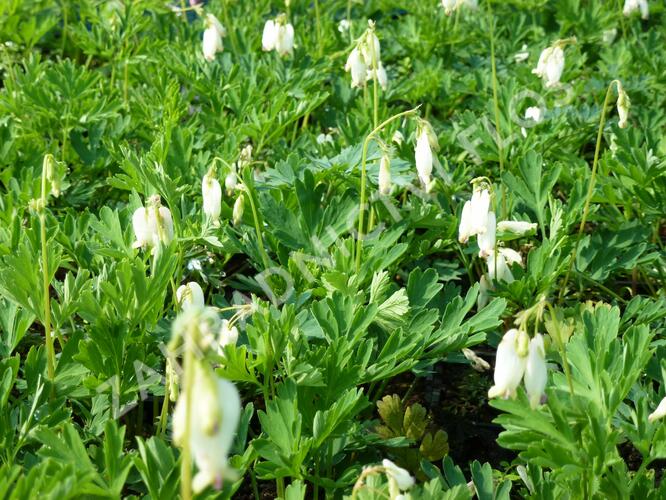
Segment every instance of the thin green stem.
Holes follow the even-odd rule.
[[[68,23],[68,15],[67,0],[62,0],[63,19],[62,42],[61,51],[61,55],[64,59],[67,37]]]
[[[54,161],[51,156],[47,155],[44,160],[41,181],[41,201],[39,209],[40,231],[43,287],[43,324],[45,332],[45,338],[47,354],[47,371],[49,380],[53,383],[55,372],[55,356],[51,326],[50,289],[50,284],[48,262],[47,242],[46,219],[47,193],[47,174],[48,162]]]
[[[364,217],[366,200],[366,169],[367,155],[369,144],[373,137],[386,126],[397,119],[409,115],[413,114],[417,111],[418,107],[394,115],[375,127],[366,138],[363,145],[361,164],[361,179],[358,228],[357,235],[357,242],[355,260],[355,269],[357,274],[360,270],[361,256],[363,240]]]
[[[258,245],[264,266],[265,270],[271,267],[270,260],[266,252],[263,242],[263,234],[260,225],[258,215],[254,201],[254,196],[252,191],[248,187],[247,193],[250,204],[258,242]]]
[[[185,393],[185,426],[182,446],[181,469],[181,498],[184,500],[191,500],[192,496],[192,456],[190,444],[192,404],[192,389],[195,382],[194,377],[194,358],[192,342],[193,332],[189,331],[185,340],[184,367],[183,385]],[[190,328],[198,328],[195,325]]]
[[[234,52],[237,54],[239,53],[237,40],[236,37],[236,33],[231,24],[230,18],[228,10],[228,0],[223,0],[222,2],[224,22],[228,30],[231,43]]]
[[[603,134],[607,110],[613,84],[617,84],[617,80],[613,80],[609,85],[603,102],[603,106],[601,111],[594,155],[592,169],[584,205],[582,218],[580,223],[576,240],[573,250],[571,254],[567,271],[563,284],[560,289],[560,293],[559,297],[561,300],[566,292],[566,287],[573,268],[581,238],[586,224],[590,205],[595,186],[598,161]]]
[[[321,18],[319,2],[318,0],[314,0],[314,4],[316,23],[317,30],[316,31],[317,36],[318,54],[320,58],[323,54],[322,38],[321,23]]]
[[[502,176],[504,169],[504,158],[503,143],[501,133],[500,110],[499,105],[495,50],[494,31],[494,18],[490,0],[488,3],[489,33],[491,56],[491,67],[492,79],[493,99],[496,135],[496,139],[498,150],[500,177]],[[501,195],[502,201],[502,218],[506,217],[506,198],[503,183]]]
[[[372,63],[373,75],[373,127],[377,128],[379,121],[379,100],[378,77],[378,56],[375,49],[374,39],[370,42],[371,50]]]

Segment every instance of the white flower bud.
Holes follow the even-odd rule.
[[[385,472],[389,478],[394,480],[401,491],[405,491],[408,490],[414,486],[415,482],[414,478],[410,475],[408,471],[398,466],[388,459],[384,459],[382,462]]]
[[[634,12],[639,11],[643,20],[647,20],[649,17],[649,6],[647,0],[625,0],[623,11],[624,16],[631,16]]]
[[[392,138],[392,142],[393,142],[399,146],[404,142],[404,137],[402,133],[398,130],[396,130],[393,135]]]
[[[530,401],[530,406],[534,409],[539,405],[547,383],[547,367],[545,357],[545,350],[543,338],[542,334],[537,334],[531,340],[529,346],[529,351],[525,368],[524,381],[526,391]]]
[[[294,40],[294,27],[289,23],[278,25],[275,44],[275,48],[279,55],[284,56],[293,54]]]
[[[459,227],[459,243],[466,243],[471,236],[483,234],[487,231],[488,223],[488,216],[490,205],[490,192],[486,189],[475,189],[471,199],[464,204]]]
[[[386,91],[388,84],[388,76],[386,71],[384,67],[379,61],[376,73],[377,75],[377,79],[378,83],[382,90]],[[374,79],[375,75],[375,71],[371,69],[368,69],[366,80],[369,81]]]
[[[268,20],[265,24],[263,31],[262,38],[262,49],[265,51],[270,51],[275,49],[277,38],[277,28],[276,24],[274,20]]]
[[[651,413],[648,417],[648,422],[653,422],[666,416],[666,397],[661,400],[661,401],[655,411]]]
[[[237,185],[237,174],[233,171],[226,175],[225,180],[225,188],[227,192],[229,195],[233,192]]]
[[[244,196],[241,192],[237,198],[234,204],[233,209],[233,225],[239,225],[242,220],[243,215],[244,211]]]
[[[521,63],[525,61],[529,58],[529,53],[527,44],[523,44],[520,51],[515,54],[514,57],[514,61],[517,63]]]
[[[348,19],[344,19],[339,22],[338,26],[338,30],[340,33],[344,33],[344,32],[349,30],[351,23]]]
[[[214,171],[210,171],[203,177],[202,184],[203,212],[213,223],[217,223],[221,212],[221,208],[222,192],[220,183],[214,176]]]
[[[532,73],[540,77],[544,80],[545,87],[549,88],[558,85],[563,72],[565,63],[563,50],[559,45],[554,45],[543,50],[541,54],[536,68],[532,70]]]
[[[433,164],[433,157],[429,137],[427,132],[424,127],[418,136],[415,151],[415,160],[418,176],[423,186],[428,190]]]
[[[204,58],[209,61],[214,61],[217,52],[221,52],[223,49],[223,44],[222,37],[226,36],[226,30],[216,17],[212,14],[207,14],[206,19],[206,28],[203,34],[203,50]]]
[[[526,333],[516,329],[512,329],[506,332],[497,348],[494,375],[494,384],[489,391],[488,398],[500,397],[507,398],[516,396],[516,391],[523,377],[527,362],[528,347],[523,347],[530,344]]]
[[[152,217],[150,217],[150,211],[143,207],[140,207],[134,211],[132,218],[133,229],[135,234],[135,241],[133,245],[134,248],[145,248],[152,245],[154,229],[154,221]]]
[[[381,195],[386,195],[390,194],[391,186],[390,157],[385,153],[380,160],[378,180],[379,191]]]
[[[174,236],[173,222],[169,208],[161,206],[159,194],[148,199],[150,207],[141,207],[135,210],[132,217],[132,223],[136,239],[133,245],[134,248],[142,248],[153,247],[154,251],[161,244],[168,245],[172,240]]]
[[[488,275],[490,279],[502,282],[510,283],[514,281],[514,277],[509,266],[516,263],[522,265],[522,259],[519,253],[514,250],[507,248],[499,248],[496,255],[494,251],[487,257]]]
[[[618,126],[621,128],[626,128],[628,121],[628,116],[630,105],[630,100],[623,87],[619,81],[617,82],[618,90],[617,109],[619,117]]]
[[[157,230],[154,239],[154,246],[157,247],[160,243],[167,245],[173,240],[174,234],[174,229],[173,222],[170,210],[166,207],[160,206],[156,212],[156,226]]]
[[[193,307],[204,307],[205,303],[203,291],[199,284],[195,282],[189,282],[189,283],[182,285],[177,289],[176,298],[182,309],[187,309]]]
[[[345,66],[345,71],[350,72],[352,81],[351,86],[352,88],[365,86],[367,74],[367,67],[357,47],[351,51]]]
[[[482,258],[486,258],[494,251],[496,243],[496,217],[494,212],[491,211],[487,213],[486,228],[486,232],[478,233],[477,240],[479,248],[479,256]]]
[[[537,227],[537,223],[532,223],[524,221],[500,221],[497,225],[497,231],[500,233],[507,233],[514,236],[522,236],[535,231]]]
[[[488,304],[489,300],[489,290],[491,289],[491,285],[485,275],[482,275],[479,281],[479,290],[477,298],[477,309],[480,310]]]
[[[222,320],[222,325],[218,337],[218,353],[222,356],[224,356],[224,347],[227,345],[236,345],[239,336],[239,332],[236,326],[230,326],[230,322],[227,320]]]

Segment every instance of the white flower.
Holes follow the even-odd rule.
[[[543,114],[541,108],[534,106],[526,108],[524,116],[525,120],[532,120],[535,125],[543,121]],[[526,137],[527,135],[525,127],[522,127],[521,130],[523,136]]]
[[[391,186],[390,159],[388,155],[384,154],[380,160],[378,180],[379,191],[382,195],[386,195],[390,194]]]
[[[218,337],[218,353],[223,356],[224,354],[224,346],[229,345],[236,345],[239,336],[239,332],[236,326],[230,326],[230,322],[227,320],[222,320],[221,328]]]
[[[487,258],[488,272],[489,279],[510,283],[514,281],[514,278],[509,266],[516,263],[522,265],[522,258],[519,253],[514,250],[507,248],[499,248],[497,251],[497,257],[493,251]]]
[[[276,24],[274,20],[268,20],[265,24],[263,31],[262,38],[262,49],[265,51],[270,51],[275,49],[277,37]]]
[[[195,282],[189,282],[189,283],[182,285],[177,289],[176,294],[177,301],[181,306],[182,309],[187,309],[193,307],[204,307],[205,303],[203,291],[199,284]]]
[[[228,463],[228,455],[230,451],[241,414],[241,401],[236,387],[229,381],[218,378],[198,361],[195,365],[194,381],[191,386],[181,392],[173,414],[173,423],[174,441],[180,446],[184,445],[187,410],[186,406],[187,392],[191,391],[191,406],[189,445],[198,470],[193,480],[193,490],[198,493],[211,484],[220,489],[223,479],[235,480],[238,476]]]
[[[290,55],[293,53],[294,41],[294,29],[291,23],[284,24],[278,24],[275,45],[275,49],[280,56]]]
[[[398,466],[388,459],[384,459],[382,462],[385,472],[390,479],[394,480],[401,491],[409,490],[415,483],[414,478],[410,475],[408,471]]]
[[[515,54],[514,56],[514,60],[516,63],[520,63],[526,61],[529,57],[529,53],[527,44],[523,44],[520,51]]]
[[[459,243],[466,243],[471,236],[485,233],[487,231],[488,215],[490,204],[490,192],[486,189],[475,189],[471,199],[466,202],[462,211],[459,228]]]
[[[216,17],[212,14],[207,14],[206,19],[206,28],[203,34],[203,53],[206,60],[210,61],[214,60],[217,52],[221,52],[223,49],[223,44],[222,39],[226,34],[226,30]]]
[[[536,68],[532,70],[532,73],[542,78],[546,87],[551,87],[555,86],[559,83],[564,67],[565,62],[563,49],[556,45],[545,49],[544,49],[541,54]]]
[[[213,176],[215,175],[214,170],[210,170],[203,178],[202,183],[203,213],[214,222],[212,223],[217,223],[221,212],[221,206],[222,192],[220,182]]]
[[[651,413],[648,417],[648,422],[653,422],[666,416],[666,397],[661,400],[661,401],[655,411]]]
[[[398,130],[396,130],[393,135],[392,138],[392,142],[393,142],[399,146],[403,144],[404,138],[403,134]]]
[[[367,67],[372,68],[373,66],[373,55],[378,65],[379,65],[380,59],[380,43],[378,38],[374,32],[374,29],[369,29],[366,33],[363,42],[360,43],[361,54]],[[370,25],[374,27],[374,23]]]
[[[442,7],[444,8],[446,16],[450,15],[459,8],[464,7],[472,9],[476,9],[478,5],[477,0],[442,0]]]
[[[332,135],[322,133],[317,136],[316,141],[318,144],[322,145],[327,143],[332,144],[334,143]]]
[[[477,309],[480,310],[488,304],[489,300],[489,290],[491,289],[491,285],[485,275],[482,275],[479,281],[479,290],[477,298]]]
[[[237,198],[234,204],[233,209],[233,225],[238,225],[242,220],[243,215],[244,211],[244,197],[242,192]]]
[[[132,217],[132,223],[136,239],[133,245],[134,248],[142,248],[153,247],[154,251],[161,244],[168,245],[173,238],[174,234],[173,222],[169,208],[161,206],[159,194],[149,198],[149,206],[136,209]]]
[[[500,396],[504,398],[515,397],[517,389],[522,379],[526,368],[529,342],[529,338],[525,332],[514,329],[510,329],[503,337],[497,348],[494,375],[494,384],[490,389],[487,397],[492,398]]]
[[[361,87],[365,85],[367,76],[367,67],[360,53],[359,49],[356,46],[350,53],[345,66],[345,71],[350,72],[352,81],[351,86],[352,88],[357,87]]]
[[[630,106],[630,100],[623,87],[619,81],[617,82],[618,90],[617,109],[619,117],[618,126],[621,128],[626,128],[628,119],[628,115]]]
[[[602,34],[602,40],[605,44],[609,44],[610,45],[615,39],[617,35],[617,29],[615,28],[611,28],[613,29],[604,30]]]
[[[529,233],[537,229],[537,223],[532,223],[524,221],[500,221],[497,225],[497,231],[501,233],[509,233],[513,235],[523,235]]]
[[[486,232],[478,233],[477,240],[479,248],[479,256],[482,258],[487,258],[490,254],[494,252],[496,241],[496,217],[494,212],[491,211],[487,213]]]
[[[530,341],[528,354],[524,377],[525,388],[530,401],[530,405],[534,410],[539,404],[547,383],[547,367],[545,359],[545,350],[543,338],[542,334],[537,334]]]
[[[386,71],[384,67],[379,61],[376,73],[377,75],[377,80],[380,87],[385,91],[388,86],[388,76]],[[366,78],[366,82],[374,79],[375,71],[371,69],[368,69]]]
[[[649,6],[647,0],[625,0],[624,8],[623,9],[623,13],[625,16],[629,16],[636,11],[640,11],[641,18],[645,20],[649,18]]]
[[[430,143],[429,136],[425,128],[424,127],[417,139],[415,151],[415,161],[419,179],[427,191],[428,191],[430,184],[430,180],[433,164],[433,156]]]
[[[339,22],[338,26],[338,30],[341,34],[342,33],[349,30],[351,23],[348,19],[344,19]]]

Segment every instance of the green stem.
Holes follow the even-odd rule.
[[[350,42],[353,42],[354,39],[352,31],[351,9],[352,7],[352,0],[348,0],[347,2],[346,17],[348,24],[348,29],[350,37]]]
[[[315,16],[316,20],[317,32],[318,56],[321,57],[323,54],[322,38],[321,31],[321,20],[320,9],[318,0],[314,0]]]
[[[159,430],[158,435],[164,436],[166,432],[168,416],[169,400],[169,393],[171,381],[171,376],[168,370],[164,370],[166,371],[166,375],[165,394],[162,406],[160,417],[159,426]]]
[[[258,215],[254,201],[254,196],[252,191],[248,187],[247,193],[250,204],[257,237],[258,241],[258,244],[265,270],[266,269],[270,268],[271,264],[263,244],[263,234],[260,225]]]
[[[573,250],[570,257],[568,268],[563,284],[560,289],[560,293],[559,297],[561,300],[566,292],[566,287],[573,268],[581,238],[586,224],[590,205],[596,181],[596,176],[601,143],[603,136],[603,131],[606,117],[606,113],[613,84],[617,84],[617,80],[613,80],[609,85],[605,97],[601,111],[591,174],[589,182],[583,210],[583,214]]]
[[[53,161],[51,156],[47,155],[44,160],[41,181],[41,204],[39,210],[42,268],[43,288],[43,324],[45,332],[45,339],[47,354],[47,371],[49,380],[53,383],[55,371],[55,355],[53,341],[51,330],[50,285],[48,262],[46,220],[47,190],[47,162]]]
[[[224,22],[228,30],[230,37],[231,44],[234,51],[237,55],[239,53],[238,48],[238,44],[236,38],[236,34],[231,24],[230,18],[228,10],[228,0],[223,0],[222,4],[223,8],[223,14]]]
[[[500,129],[501,129],[497,74],[496,67],[494,32],[494,18],[490,0],[488,3],[489,33],[491,56],[491,67],[492,79],[493,99],[496,135],[498,151],[500,174],[500,178],[504,170],[504,159],[503,144]],[[507,213],[506,208],[506,199],[503,183],[501,196],[502,200],[502,218],[506,217]]]
[[[374,129],[370,133],[366,138],[363,145],[361,164],[361,188],[359,210],[359,215],[357,241],[355,260],[355,265],[356,273],[359,273],[360,267],[363,235],[364,215],[366,199],[366,171],[367,153],[370,141],[374,136],[386,126],[397,119],[409,115],[413,114],[417,111],[418,107],[392,116],[380,124]]]
[[[373,74],[373,127],[377,128],[379,121],[378,113],[379,103],[378,75],[378,63],[373,36],[371,43],[370,42],[371,47]]]
[[[559,322],[552,306],[549,302],[545,302],[551,315],[551,319],[555,328],[557,337],[556,343],[561,355],[563,367],[568,384],[570,393],[573,399],[575,394],[574,391],[573,381],[568,361],[564,340],[562,337]]]
[[[191,500],[192,496],[192,457],[190,444],[191,426],[192,394],[192,389],[195,382],[194,377],[194,361],[192,341],[193,332],[189,331],[185,340],[184,369],[183,385],[185,393],[185,426],[182,446],[181,471],[181,498],[184,500]],[[196,328],[195,324],[192,328]]]
[[[68,17],[67,0],[63,0],[63,8],[62,6],[63,14],[63,20],[62,41],[61,54],[64,59],[64,56],[66,45],[68,25]]]

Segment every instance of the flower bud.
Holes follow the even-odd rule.
[[[398,466],[388,459],[383,459],[382,465],[386,474],[390,479],[394,480],[401,491],[405,491],[410,489],[414,486],[415,482],[414,478],[410,475],[408,471]]]
[[[393,142],[399,146],[401,146],[404,141],[404,137],[402,133],[398,130],[396,130],[393,135],[392,138],[392,142]]]
[[[475,189],[470,200],[465,203],[462,210],[459,227],[459,243],[466,243],[471,236],[487,233],[489,219],[490,195],[488,189]],[[491,220],[494,222],[494,212]],[[494,239],[494,233],[492,238]]]
[[[482,258],[487,258],[490,254],[494,252],[496,243],[496,217],[494,212],[490,211],[487,214],[485,225],[486,229],[485,232],[478,233],[477,240],[479,248],[479,256]]]
[[[415,160],[418,176],[422,184],[427,191],[430,185],[432,168],[433,166],[433,155],[427,131],[423,128],[418,136],[415,151]]]
[[[241,192],[237,198],[234,204],[233,211],[233,225],[239,225],[242,220],[243,215],[244,211],[244,196]]]
[[[215,224],[218,222],[221,211],[222,192],[220,183],[215,177],[215,169],[211,168],[203,178],[202,183],[203,213]]]
[[[648,422],[653,422],[666,416],[666,397],[661,400],[661,401],[655,411],[651,413],[648,417]]]
[[[221,328],[218,337],[218,354],[224,357],[224,346],[229,345],[236,345],[239,336],[239,332],[236,326],[231,326],[231,323],[227,320],[222,320]]]
[[[510,236],[518,237],[533,233],[537,227],[537,223],[532,223],[524,221],[500,221],[497,225],[497,230],[500,234],[504,233]]]
[[[544,393],[547,382],[547,367],[545,357],[545,350],[543,338],[542,334],[537,334],[530,341],[524,377],[525,388],[530,402],[530,406],[534,409],[538,406]]]
[[[380,160],[378,181],[379,189],[380,194],[385,195],[389,195],[391,188],[390,157],[385,152]]]
[[[647,20],[649,17],[649,6],[647,0],[625,0],[623,11],[624,16],[628,17],[634,13],[634,12],[639,11],[643,20]]]
[[[630,105],[630,100],[623,87],[621,82],[617,81],[618,92],[617,107],[619,118],[618,126],[621,128],[626,128],[627,124],[628,116]]]
[[[231,172],[225,176],[225,189],[227,190],[227,194],[230,195],[235,189],[237,185],[237,175],[235,171]]]
[[[351,88],[365,86],[367,74],[367,67],[360,53],[359,49],[356,46],[350,53],[345,66],[345,71],[350,72],[351,76]]]
[[[222,39],[226,34],[226,30],[220,22],[214,15],[209,13],[206,17],[206,28],[203,34],[203,39],[202,48],[205,59],[212,62],[215,58],[217,52],[221,52],[223,49],[223,43]]]

